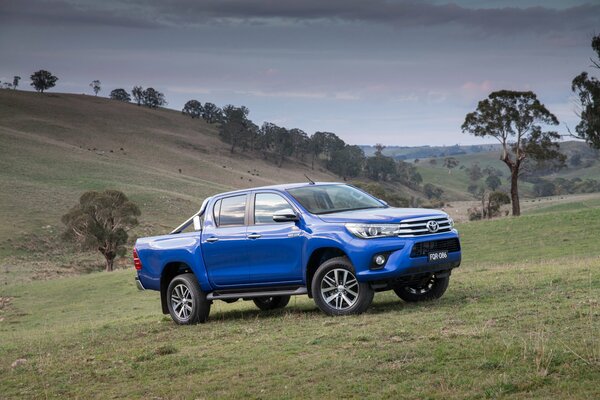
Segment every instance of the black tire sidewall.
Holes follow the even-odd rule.
[[[434,300],[440,298],[444,294],[448,287],[449,283],[450,275],[439,278],[434,276],[434,283],[431,289],[427,292],[420,294],[412,293],[408,291],[406,287],[395,288],[394,291],[401,299],[407,302],[414,302]]]
[[[260,309],[265,311],[268,310],[272,310],[276,309],[283,308],[289,303],[291,296],[282,296],[262,297],[256,298],[253,300],[256,306]],[[268,299],[271,301],[264,301]]]
[[[365,312],[373,300],[374,292],[368,283],[364,282],[358,282],[359,286],[358,299],[352,307],[344,310],[339,310],[332,307],[323,299],[321,291],[321,282],[324,276],[330,271],[334,269],[346,269],[356,277],[356,274],[352,264],[347,257],[336,257],[326,261],[318,268],[313,277],[311,285],[311,290],[313,298],[317,306],[324,312],[329,315],[335,316],[359,314]]]
[[[177,324],[186,325],[201,323],[205,322],[207,320],[210,310],[210,302],[206,298],[206,294],[201,291],[196,277],[191,273],[185,273],[174,277],[169,284],[167,291],[167,304],[170,316]],[[173,309],[172,306],[171,298],[173,290],[179,283],[185,285],[191,293],[192,297],[192,311],[190,317],[185,320],[179,318]]]

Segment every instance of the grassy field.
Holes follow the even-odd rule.
[[[307,297],[296,297],[284,311],[260,312],[249,302],[215,303],[208,324],[180,328],[161,315],[157,293],[134,290],[132,269],[22,284],[4,285],[0,329],[0,393],[2,398],[331,398],[412,398],[416,399],[557,398],[587,399],[600,397],[600,260],[596,235],[600,222],[599,207],[460,225],[464,255],[463,265],[453,273],[449,290],[443,298],[430,304],[404,304],[392,293],[378,293],[371,309],[365,315],[340,318],[325,317]],[[21,365],[10,367],[18,359],[26,359]]]

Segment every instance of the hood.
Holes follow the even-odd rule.
[[[447,213],[437,210],[418,208],[397,208],[389,207],[387,208],[377,208],[361,210],[341,212],[337,213],[318,215],[319,218],[325,222],[332,223],[398,223],[406,219],[424,217],[446,217]]]

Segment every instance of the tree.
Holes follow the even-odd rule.
[[[334,133],[330,132],[323,132],[323,153],[328,161],[330,160],[332,155],[335,151],[343,149],[346,143],[341,139]]]
[[[15,91],[17,87],[21,78],[20,76],[14,76],[13,79],[13,88]]]
[[[536,95],[530,91],[523,92],[503,90],[490,93],[489,97],[479,102],[476,111],[466,115],[465,121],[462,125],[462,131],[480,137],[492,137],[498,140],[502,146],[501,160],[507,165],[511,174],[511,196],[513,217],[520,215],[520,206],[518,188],[519,175],[523,162],[529,158],[539,161],[564,158],[559,151],[557,140],[561,137],[557,132],[543,130],[541,124],[548,125],[558,125],[558,119],[538,100]]]
[[[477,181],[483,177],[483,173],[478,163],[473,163],[470,168],[467,168],[467,172],[471,181]]]
[[[35,90],[41,93],[50,88],[54,87],[58,79],[56,76],[52,75],[49,71],[44,70],[40,70],[35,72],[30,76],[31,82],[31,86],[35,88]]]
[[[488,219],[499,215],[500,207],[503,205],[510,203],[510,197],[506,193],[498,191],[494,191],[489,194],[487,200],[487,205],[485,214]]]
[[[429,199],[435,198],[436,199],[440,199],[443,194],[443,189],[440,188],[430,183],[428,183],[423,186],[425,196]]]
[[[309,146],[310,148],[310,152],[312,156],[311,165],[311,169],[314,169],[314,161],[323,153],[325,146],[325,132],[315,132],[310,138],[310,142]]]
[[[243,145],[247,139],[249,121],[247,118],[249,111],[246,107],[236,107],[232,105],[228,105],[223,109],[224,117],[224,122],[221,126],[219,132],[221,139],[227,143],[231,144],[230,152],[234,153],[236,146]]]
[[[396,175],[396,165],[394,160],[390,157],[384,156],[380,154],[375,156],[369,157],[366,160],[365,167],[365,171],[368,177],[376,181],[385,181],[395,177]]]
[[[486,178],[485,182],[488,188],[489,188],[493,191],[496,191],[497,188],[501,186],[501,181],[499,177],[495,175],[490,175]]]
[[[93,80],[89,85],[92,89],[96,97],[101,90],[101,82],[98,80]]]
[[[190,100],[185,103],[183,110],[182,108],[182,114],[184,114],[189,115],[192,119],[195,118],[199,118],[202,116],[203,108],[201,103],[197,100]]]
[[[327,165],[328,169],[340,176],[346,181],[349,178],[355,177],[359,175],[362,169],[363,164],[365,160],[365,156],[363,151],[359,146],[346,144],[344,148],[338,150],[333,153],[331,159]]]
[[[213,103],[208,102],[205,103],[203,108],[202,117],[207,123],[211,124],[223,121],[223,111]]]
[[[600,80],[594,77],[589,77],[587,72],[583,72],[575,77],[572,82],[572,91],[577,95],[579,103],[579,108],[578,115],[581,120],[575,128],[575,134],[571,133],[574,137],[585,140],[592,148],[600,149]],[[592,47],[598,58],[597,60],[591,59],[594,68],[600,69],[600,35],[596,35],[592,40]]]
[[[142,87],[140,86],[134,86],[132,90],[132,95],[134,100],[137,104],[139,106],[142,104],[144,96],[144,91]]]
[[[137,218],[141,214],[137,205],[129,200],[125,194],[116,190],[105,190],[104,192],[88,191],[81,196],[78,204],[62,217],[62,221],[66,226],[65,236],[73,239],[83,247],[100,251],[106,260],[106,271],[112,271],[114,262],[117,255],[123,255],[128,237],[127,231],[139,224]]]
[[[396,164],[396,177],[400,182],[409,187],[413,189],[418,190],[423,178],[417,170],[415,166],[409,163],[399,160]]]
[[[307,134],[299,128],[294,128],[288,131],[291,136],[292,149],[292,153],[298,160],[304,161],[305,156],[309,153],[310,149],[309,144],[310,144],[310,140]]]
[[[375,147],[375,153],[374,151],[375,156],[379,156],[383,155],[383,151],[386,147],[386,146],[380,143],[376,143],[374,147]]]
[[[444,167],[448,168],[448,173],[451,174],[451,170],[458,166],[459,165],[459,161],[456,158],[452,157],[448,157],[444,159]]]
[[[110,99],[124,102],[128,102],[127,103],[131,101],[131,98],[129,94],[125,89],[119,88],[111,91],[110,95]]]
[[[142,96],[142,103],[147,107],[151,108],[155,108],[163,106],[167,104],[167,102],[165,99],[164,94],[158,91],[151,87],[143,91]]]

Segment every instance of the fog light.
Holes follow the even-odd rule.
[[[385,256],[381,255],[377,255],[374,260],[377,265],[380,266],[385,264],[386,260]]]

